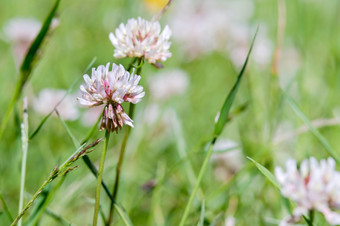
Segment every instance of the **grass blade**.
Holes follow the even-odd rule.
[[[201,211],[200,218],[200,222],[199,220],[198,226],[204,226],[204,222],[205,210],[205,200],[202,200]]]
[[[293,110],[308,127],[311,132],[319,141],[324,147],[327,152],[339,163],[340,163],[340,159],[338,155],[321,133],[313,126],[311,122],[306,116],[300,109],[295,101],[290,97],[286,94],[284,94],[288,102]]]
[[[69,88],[63,97],[54,107],[50,112],[49,114],[45,116],[43,120],[42,120],[38,126],[34,131],[29,137],[29,140],[32,140],[35,136],[40,130],[47,120],[52,114],[55,110],[67,96],[72,91],[74,87],[82,78],[83,77],[79,77],[79,78],[75,80],[71,86]],[[86,68],[83,73],[84,74],[92,67],[96,60],[96,58],[95,56]]]
[[[123,221],[126,226],[133,226],[133,224],[126,211],[116,203],[114,203],[114,207]]]
[[[20,71],[20,76],[16,86],[14,94],[8,107],[3,118],[2,123],[0,129],[0,141],[4,133],[11,114],[15,104],[19,97],[22,92],[23,88],[29,77],[31,73],[33,62],[42,43],[48,32],[50,25],[59,5],[60,0],[56,0],[55,3],[45,21],[39,33],[36,38],[33,42],[21,66]]]
[[[221,133],[225,125],[229,118],[229,112],[235,98],[240,82],[250,56],[258,30],[258,27],[253,38],[250,49],[249,48],[248,54],[237,80],[232,89],[229,93],[224,104],[223,104],[220,116],[216,124],[215,123],[215,128],[214,135],[207,152],[199,173],[196,184],[191,194],[180,222],[180,226],[184,226],[185,223],[190,211],[191,206],[197,193],[204,174],[206,170],[212,154],[214,145],[218,137]]]
[[[229,93],[224,103],[220,112],[220,115],[215,125],[215,129],[214,134],[217,138],[222,132],[225,125],[228,120],[229,116],[229,112],[239,87],[242,78],[246,68],[251,53],[254,45],[254,42],[256,38],[258,30],[258,27],[254,36],[249,50],[245,61],[239,74],[237,78],[237,80],[232,89]]]
[[[280,186],[276,180],[275,176],[267,169],[259,163],[257,162],[253,159],[249,157],[246,158],[248,159],[255,164],[255,165],[262,174],[277,188],[280,190]]]
[[[9,220],[12,222],[14,219],[12,215],[9,210],[8,206],[2,194],[0,192],[0,200],[3,206],[4,211],[6,214]]]
[[[47,209],[46,209],[45,213],[50,216],[55,220],[61,225],[69,226],[72,225],[71,223],[65,220],[65,219],[58,215]]]
[[[60,0],[56,0],[54,5],[44,23],[39,33],[29,49],[23,62],[21,66],[20,70],[22,73],[21,77],[21,82],[22,82],[21,86],[23,86],[29,77],[30,73],[31,72],[34,60],[41,45],[49,30],[50,26],[60,2]]]

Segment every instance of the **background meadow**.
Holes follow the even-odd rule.
[[[175,225],[179,223],[195,183],[193,175],[198,175],[214,126],[214,119],[234,83],[244,61],[252,38],[259,24],[259,31],[249,63],[231,111],[231,119],[215,146],[214,152],[187,221],[187,225],[197,225],[204,208],[204,225],[239,225],[277,225],[282,218],[288,215],[279,192],[246,157],[250,157],[263,165],[272,172],[276,166],[283,166],[287,158],[303,159],[314,155],[317,159],[329,157],[323,144],[310,132],[283,93],[295,100],[299,108],[339,154],[340,136],[340,108],[338,103],[340,95],[340,1],[298,0],[294,1],[248,0],[175,0],[161,20],[162,28],[167,24],[173,32],[171,50],[173,56],[165,62],[162,70],[147,64],[143,67],[141,83],[144,87],[146,95],[136,109],[134,124],[123,164],[118,199],[135,225]],[[87,66],[96,56],[95,66],[112,62],[128,65],[132,59],[113,59],[113,47],[107,35],[130,18],[142,17],[149,20],[167,3],[161,0],[61,1],[57,12],[58,24],[43,43],[39,59],[22,94],[28,98],[29,131],[33,132],[47,113],[44,109],[57,103],[56,94],[46,99],[45,89],[66,90],[83,75]],[[80,159],[76,164],[79,168],[69,173],[37,223],[41,225],[90,225],[92,221],[96,180]],[[55,166],[65,161],[75,150],[72,140],[59,118],[54,115],[48,119],[40,131],[29,144],[25,188],[25,204]],[[4,115],[18,78],[18,65],[13,54],[14,44],[6,33],[6,27],[12,18],[34,18],[42,23],[53,5],[52,1],[36,0],[32,1],[2,0],[0,4],[0,95],[0,118]],[[21,150],[20,128],[17,121],[21,119],[22,101],[21,97],[0,143],[0,193],[4,198],[12,215],[17,216],[20,184]],[[69,129],[79,141],[84,139],[99,114],[80,106],[76,101],[81,78],[68,96],[68,104],[58,112],[66,111],[64,118]],[[125,128],[120,133],[111,135],[105,166],[104,179],[111,189],[115,176],[115,169]],[[98,167],[102,142],[89,156]],[[101,204],[105,216],[110,205],[107,197],[102,191]],[[0,225],[11,224],[0,203]],[[316,225],[327,225],[321,215],[316,215]],[[114,218],[114,225],[124,225],[117,214]],[[74,109],[74,117],[66,118],[69,109]],[[93,138],[104,137],[104,132],[99,130]],[[29,218],[35,206],[24,217],[24,222]],[[47,189],[52,189],[59,181],[53,181]]]

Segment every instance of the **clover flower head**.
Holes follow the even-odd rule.
[[[125,113],[123,107],[120,105],[124,102],[129,102],[135,104],[141,101],[145,94],[143,87],[138,85],[141,77],[133,72],[131,74],[121,65],[112,64],[112,70],[109,70],[110,62],[106,66],[102,65],[92,69],[92,74],[90,78],[86,73],[83,77],[86,83],[80,86],[82,97],[77,98],[80,104],[88,107],[92,107],[101,105],[105,105],[103,112],[101,123],[101,129],[105,129],[110,132],[116,131],[117,132],[126,124],[133,127],[133,120]]]
[[[148,21],[143,19],[139,17],[138,19],[129,19],[126,25],[122,24],[115,30],[115,34],[111,33],[109,34],[109,38],[115,48],[114,53],[114,57],[118,58],[131,57],[145,58],[148,62],[154,64],[158,61],[164,61],[172,55],[169,50],[171,43],[169,40],[171,36],[171,31],[167,25],[162,32],[161,27],[159,21]]]
[[[281,225],[286,225],[297,222],[301,219],[302,215],[306,215],[311,210],[316,210],[322,212],[328,222],[328,223],[336,225],[340,224],[340,214],[334,211],[334,209],[340,209],[340,172],[335,170],[335,161],[331,158],[318,162],[315,158],[311,157],[311,158],[302,162],[299,169],[297,167],[296,160],[288,160],[286,163],[286,173],[279,166],[275,170],[275,174],[278,181],[281,186],[281,191],[282,195],[292,200],[298,204],[294,211],[292,216],[285,219],[281,222]]]

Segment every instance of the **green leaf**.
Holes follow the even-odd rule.
[[[277,188],[280,189],[280,186],[276,180],[275,176],[267,169],[259,163],[252,159],[253,158],[248,157],[246,158],[253,162],[260,172]]]
[[[237,80],[232,89],[228,95],[224,103],[220,112],[220,115],[217,122],[216,121],[214,133],[215,137],[218,137],[222,132],[225,125],[228,120],[229,116],[229,112],[236,95],[237,92],[240,85],[241,80],[245,71],[248,61],[254,45],[254,42],[256,38],[258,30],[258,27],[254,36],[249,50],[246,59],[240,72],[237,78]]]
[[[309,129],[312,133],[320,142],[324,147],[329,154],[334,158],[337,163],[340,163],[340,159],[338,155],[321,133],[314,127],[310,121],[306,116],[300,109],[295,101],[290,97],[286,94],[284,93],[285,96],[288,102],[293,110],[303,121],[308,127]]]

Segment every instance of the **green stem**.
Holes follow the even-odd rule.
[[[68,168],[69,166],[81,157],[89,153],[88,149],[92,148],[97,145],[100,141],[102,139],[99,139],[87,146],[83,145],[65,161],[60,167],[60,169],[57,165],[52,171],[48,177],[43,183],[37,191],[26,205],[24,209],[20,212],[11,225],[12,226],[16,225],[21,218],[32,205],[33,203],[46,186],[51,182],[57,177],[62,174],[64,175],[74,169],[74,167]]]
[[[93,226],[96,226],[97,224],[98,215],[100,203],[100,197],[101,185],[103,173],[105,158],[107,150],[110,134],[109,130],[108,132],[107,130],[105,136],[105,141],[102,154],[101,157],[99,168],[98,176],[97,180],[96,197],[95,207],[93,221]]]
[[[313,226],[314,216],[314,210],[310,210],[309,213],[309,220],[306,220],[308,225],[311,226]]]
[[[132,127],[128,127],[127,126],[126,131],[122,144],[120,152],[119,158],[116,169],[116,176],[112,194],[113,200],[116,200],[117,195],[118,191],[119,183],[120,179],[121,165],[122,165],[125,152],[128,139],[130,134],[131,128]],[[107,225],[110,225],[112,221],[113,217],[114,207],[114,202],[111,201],[110,207],[109,216],[108,220]],[[129,115],[132,119],[133,118],[134,112],[134,104],[130,103]]]
[[[207,167],[211,156],[213,151],[213,147],[216,140],[216,138],[214,138],[211,143],[208,150],[207,154],[205,158],[202,166],[199,173],[196,184],[192,193],[191,194],[188,202],[181,220],[180,222],[180,226],[184,226],[186,220],[189,214],[190,209],[197,192],[200,186],[202,179]]]
[[[47,180],[44,181],[44,182],[38,190],[33,196],[30,201],[29,201],[25,207],[19,214],[11,225],[12,226],[16,225],[21,218],[30,207],[38,196],[43,190],[46,186],[48,184],[53,180],[51,175]]]
[[[117,195],[118,191],[119,183],[120,176],[121,166],[122,165],[125,151],[127,142],[130,134],[131,128],[132,127],[127,127],[123,142],[121,148],[116,170],[116,176],[112,194],[113,198],[113,200],[116,200]],[[115,202],[111,201],[109,213],[109,217],[106,225],[110,226],[113,218],[114,207],[114,203]],[[137,75],[141,75],[142,67],[144,63],[144,59],[142,58],[138,58]],[[133,120],[134,110],[134,104],[130,103],[129,113],[129,117]],[[132,68],[131,66],[135,60],[130,64],[129,69],[130,72]]]
[[[26,165],[27,161],[28,141],[28,120],[27,107],[27,103],[25,103],[27,100],[28,99],[24,100],[24,105],[23,122],[21,125],[21,130],[22,150],[23,154],[22,158],[21,175],[20,191],[19,206],[18,210],[18,214],[22,211],[24,203],[24,189],[25,185]],[[19,226],[23,225],[22,224],[22,220],[21,219],[18,223]]]
[[[38,223],[42,215],[45,211],[46,210],[48,205],[52,199],[57,190],[58,190],[64,181],[66,177],[66,175],[63,175],[60,179],[57,184],[47,196],[46,200],[45,201],[41,207],[40,206],[39,212],[35,218],[33,225],[38,225]]]

